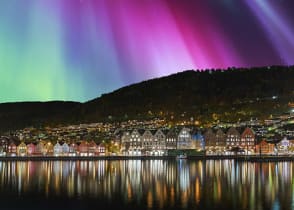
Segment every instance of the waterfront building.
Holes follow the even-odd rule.
[[[88,151],[89,147],[88,146],[88,142],[84,141],[82,141],[78,147],[79,155],[82,156],[88,156]]]
[[[247,127],[246,127],[242,133],[241,136],[241,142],[240,147],[245,150],[247,154],[249,153],[253,153],[255,149],[255,136],[254,132],[251,128]]]
[[[285,136],[281,141],[277,143],[277,145],[278,153],[283,154],[287,154],[289,150],[290,142]]]
[[[289,138],[289,145],[288,152],[293,154],[294,152],[294,141],[292,137],[291,138],[290,140]]]
[[[172,129],[168,130],[168,131],[166,135],[166,149],[168,150],[172,150],[177,148],[177,134],[175,129]]]
[[[15,143],[11,142],[8,147],[8,156],[16,156],[17,152],[17,145],[16,147]]]
[[[35,154],[35,148],[36,146],[32,143],[31,143],[27,145],[27,154],[31,156],[31,155]]]
[[[54,156],[61,156],[63,153],[63,149],[61,145],[60,145],[58,141],[54,146],[53,151]]]
[[[141,138],[142,138],[142,154],[151,155],[153,147],[153,135],[150,130],[146,129],[148,130],[145,130]]]
[[[49,156],[54,154],[54,145],[49,141],[45,144],[44,149],[44,153],[45,155],[49,155]]]
[[[0,138],[0,156],[5,156],[7,154],[8,150],[9,142],[9,138],[3,136],[1,137]]]
[[[69,151],[70,153],[70,148],[68,144],[65,142],[62,144],[62,154],[64,155],[68,155]]]
[[[130,131],[126,131],[124,132],[123,133],[123,134],[121,138],[121,152],[123,155],[127,155],[128,153],[128,151],[130,147],[130,140],[131,136]]]
[[[205,148],[207,153],[215,153],[216,147],[217,146],[216,143],[216,138],[215,134],[211,128],[209,128],[209,130],[208,128],[204,134]]]
[[[260,143],[256,145],[256,151],[255,151],[256,153],[261,155],[266,154],[274,154],[274,151],[275,145],[266,141],[264,138]]]
[[[190,129],[185,127],[181,129],[178,135],[177,142],[177,149],[192,149],[192,140],[190,130]]]
[[[226,146],[226,134],[220,129],[218,129],[215,134],[216,142],[216,153],[219,154],[223,154],[225,150]]]
[[[40,140],[37,144],[35,148],[35,154],[33,155],[46,155],[46,150],[45,145],[46,143],[44,141]]]
[[[17,155],[20,156],[26,156],[27,154],[27,145],[23,142],[17,146]]]
[[[78,152],[79,148],[79,147],[76,143],[72,142],[69,146],[69,151],[68,155],[71,156],[76,156]]]
[[[241,141],[240,134],[236,128],[234,127],[230,127],[226,134],[226,145],[227,149],[237,148],[238,146],[240,149]]]
[[[155,155],[162,155],[167,153],[166,148],[166,137],[164,133],[163,133],[161,129],[158,129],[155,133],[153,137],[153,144],[152,153],[150,154]]]
[[[129,142],[130,140],[130,146],[128,152],[129,155],[141,155],[142,145],[141,137],[139,131],[136,129],[134,129],[131,134],[130,137]]]
[[[195,131],[192,135],[192,148],[197,149],[195,150],[201,151],[205,150],[205,139],[203,135],[202,135],[200,131]]]
[[[105,143],[101,142],[103,143],[101,143],[97,146],[97,150],[99,155],[102,156],[106,155],[107,150],[106,147]]]
[[[97,149],[97,144],[92,140],[93,141],[89,142],[88,147],[88,156],[92,156],[96,155],[97,152],[98,154]]]

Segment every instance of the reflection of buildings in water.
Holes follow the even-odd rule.
[[[16,162],[12,161],[0,162],[0,184],[1,188],[8,188],[19,194],[29,193],[37,191],[42,195],[52,196],[58,195],[71,197],[82,196],[104,197],[110,199],[117,194],[126,202],[145,202],[150,208],[155,205],[162,207],[165,206],[173,206],[178,202],[180,202],[181,207],[185,208],[187,204],[191,202],[198,206],[201,201],[216,204],[221,202],[228,197],[242,203],[242,207],[246,209],[256,209],[260,203],[262,198],[271,207],[275,202],[279,204],[284,200],[283,195],[293,195],[293,182],[292,178],[293,174],[293,162],[287,162],[257,163],[251,162],[240,162],[232,160],[215,160],[197,161],[183,160],[179,162],[172,160],[153,160],[143,161],[139,160],[109,161],[99,160],[101,161],[48,161],[40,162],[24,161]],[[209,198],[209,201],[202,201]]]
[[[189,172],[189,168],[187,164],[187,160],[179,160],[178,163],[179,185],[181,191],[185,191],[189,188],[190,182]]]

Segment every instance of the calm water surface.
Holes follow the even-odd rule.
[[[29,162],[23,161],[8,161],[0,162],[0,209],[80,209],[186,209],[236,209],[240,210],[250,209],[254,210],[269,209],[275,210],[282,209],[294,209],[293,162],[256,163],[248,162],[237,162],[233,160],[209,160],[205,161],[191,160],[132,160],[114,161],[100,160],[98,161],[33,161]]]

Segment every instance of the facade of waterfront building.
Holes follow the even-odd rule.
[[[97,147],[97,153],[95,153],[99,155],[102,156],[106,155],[107,151],[105,143],[101,142],[103,143],[100,143]]]
[[[142,136],[142,153],[147,155],[151,155],[151,154],[153,147],[153,135],[150,130],[145,130]]]
[[[62,144],[62,151],[63,155],[68,155],[69,151],[70,153],[70,148],[68,144],[65,142]]]
[[[253,153],[255,149],[255,144],[256,144],[255,140],[255,136],[254,132],[251,128],[247,127],[246,127],[242,133],[241,136],[241,142],[240,147],[246,151],[249,152]]]
[[[14,156],[17,155],[17,147],[15,143],[11,142],[8,147],[8,153],[6,153],[10,156]]]
[[[35,154],[35,148],[36,146],[32,143],[31,143],[27,145],[27,154],[30,155],[30,156]]]
[[[120,152],[125,155],[127,155],[130,148],[130,143],[131,133],[130,131],[126,131],[124,132],[123,133],[121,139],[121,144],[120,142],[121,147]]]
[[[217,153],[221,154],[225,151],[226,145],[226,134],[220,129],[219,128],[216,132],[215,136],[216,140],[216,149]]]
[[[256,149],[255,153],[262,155],[265,154],[274,154],[274,151],[275,145],[271,143],[269,143],[264,139],[262,140],[261,141],[261,142],[256,145]]]
[[[54,145],[53,152],[55,156],[61,156],[63,152],[62,146],[61,146],[59,142],[58,142]]]
[[[212,129],[210,127],[209,130],[208,128],[204,134],[205,143],[205,147],[208,152],[215,152],[216,146],[217,146],[216,143],[216,136]]]
[[[9,138],[7,138],[3,136],[0,138],[0,156],[2,156],[6,155],[6,154],[8,151],[9,142]]]
[[[177,148],[177,134],[175,130],[176,129],[169,129],[167,133],[166,134],[166,149],[169,150],[173,150]]]
[[[78,151],[80,156],[88,156],[88,151],[89,147],[88,146],[88,142],[86,141],[82,141],[78,147]]]
[[[142,151],[142,143],[140,134],[138,130],[136,129],[134,129],[131,133],[130,137],[129,141],[130,139],[130,146],[128,152],[129,155],[140,155],[142,154],[141,149]]]
[[[190,129],[185,127],[181,129],[178,135],[177,142],[177,149],[193,149],[192,146],[192,140],[190,130]]]
[[[89,142],[88,145],[88,156],[93,156],[98,154],[97,147],[97,145],[93,140]]]
[[[199,130],[195,130],[197,131],[194,131],[191,138],[192,138],[192,148],[197,149],[195,150],[199,151],[205,150],[205,139],[204,134],[203,136]]]
[[[45,149],[45,142],[41,140],[41,141],[38,142],[35,148],[34,156],[35,155],[45,155],[46,154]]]
[[[23,142],[17,146],[17,155],[22,156],[26,156],[27,154],[27,145]]]
[[[287,154],[289,152],[290,142],[286,137],[284,138],[279,142],[277,144],[278,153],[283,154]]]
[[[45,145],[45,154],[48,155],[53,155],[54,153],[54,146],[49,140]]]
[[[157,155],[162,155],[166,154],[166,137],[164,133],[163,133],[161,129],[158,129],[154,135],[153,138],[153,143],[152,154]]]
[[[230,127],[226,134],[226,145],[227,149],[235,148],[236,147],[240,147],[241,143],[240,133],[238,131],[235,127]]]
[[[73,156],[77,155],[79,147],[78,146],[76,143],[72,142],[69,146],[69,154],[67,155],[72,156]]]

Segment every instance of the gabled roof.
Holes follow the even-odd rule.
[[[138,129],[138,132],[141,137],[145,132],[145,129]]]
[[[230,127],[226,134],[229,135],[227,134],[241,135],[239,131],[234,127]]]

